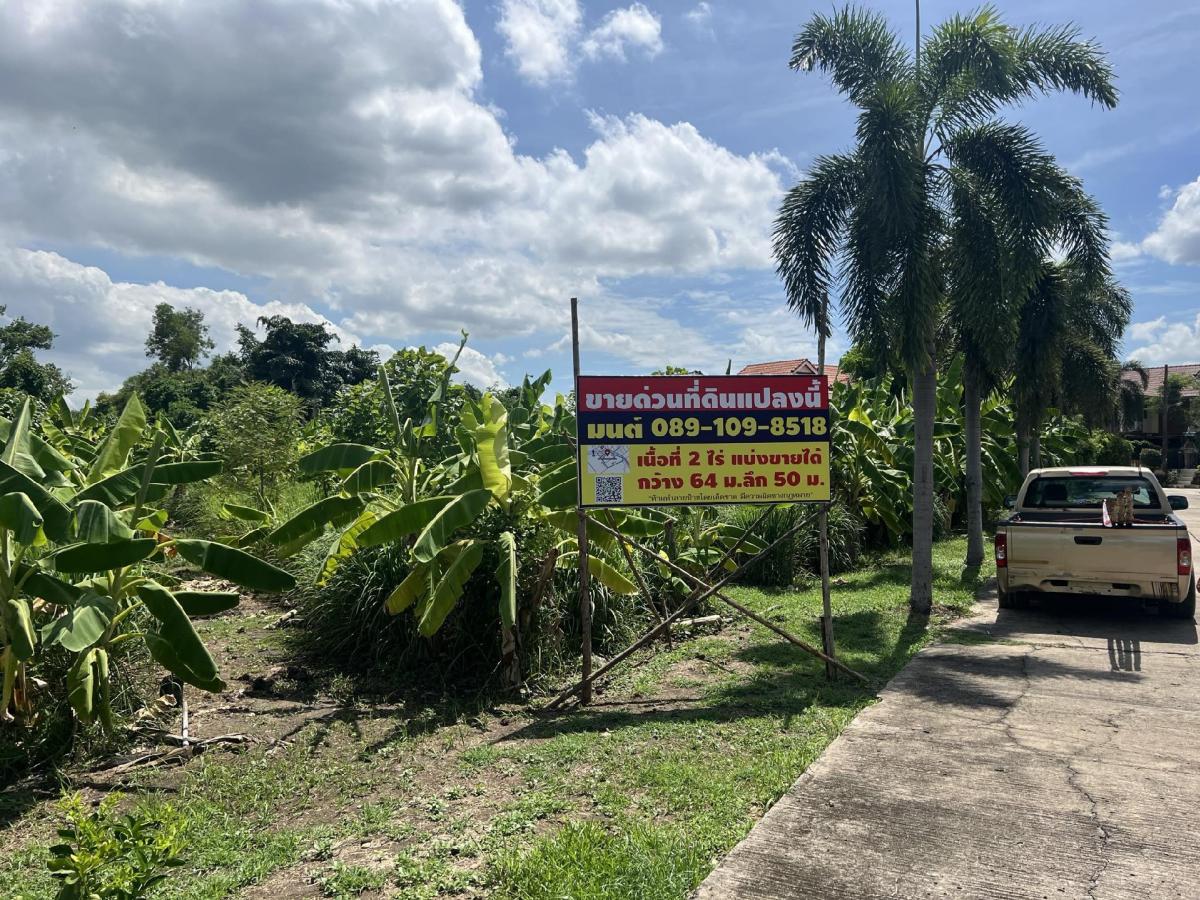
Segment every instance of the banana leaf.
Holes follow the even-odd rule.
[[[613,567],[603,560],[590,554],[588,560],[589,575],[614,593],[626,595],[636,594],[638,590],[636,585]],[[562,568],[570,568],[578,565],[578,551],[574,550],[560,554],[557,565]]]
[[[112,600],[91,592],[85,592],[73,606],[56,619],[44,626],[41,632],[43,644],[59,644],[71,652],[81,652],[100,640],[116,612],[116,607]]]
[[[266,541],[279,549],[280,554],[285,557],[290,556],[322,534],[327,526],[339,527],[353,521],[363,509],[364,502],[361,498],[336,495],[321,500],[297,513],[266,536]]]
[[[511,628],[515,625],[517,612],[516,577],[517,563],[515,538],[512,532],[504,531],[497,540],[500,553],[500,560],[496,572],[496,578],[500,589],[499,612],[503,627]]]
[[[134,536],[134,531],[116,516],[109,507],[96,501],[86,500],[76,505],[76,534],[81,542],[89,544],[109,544],[131,540]]]
[[[204,644],[196,633],[187,614],[169,590],[153,582],[148,582],[138,587],[138,595],[145,607],[159,623],[158,632],[146,632],[147,644],[153,657],[166,668],[186,682],[202,689],[214,692],[224,689],[225,683],[220,679],[217,668]]]
[[[267,521],[270,517],[270,513],[250,507],[225,502],[222,506],[222,512],[231,517],[244,521],[257,523]]]
[[[424,609],[418,625],[418,632],[428,638],[439,629],[461,596],[471,575],[482,560],[484,549],[483,542],[478,540],[458,541],[437,555],[439,565],[444,566],[443,572]]]
[[[18,660],[25,661],[32,659],[36,648],[36,637],[32,622],[32,615],[28,601],[23,598],[8,598],[0,607],[0,618],[4,625],[8,643]]]
[[[35,433],[30,431],[27,438],[28,451],[36,464],[47,476],[41,480],[47,482],[54,473],[65,474],[77,468],[73,462],[61,454],[58,450]],[[7,444],[11,436],[13,423],[4,417],[0,417],[0,442]]]
[[[456,497],[435,514],[419,535],[413,547],[413,557],[420,562],[430,562],[441,550],[447,546],[455,532],[475,521],[491,499],[491,493],[485,489],[465,493]]]
[[[15,421],[6,436],[4,448],[0,455],[0,460],[24,475],[40,483],[45,479],[46,473],[38,463],[34,456],[30,440],[31,402],[27,396],[23,401]]]
[[[224,464],[219,460],[189,460],[156,465],[152,472],[152,479],[155,484],[168,485],[175,485],[193,483],[203,481],[221,473]]]
[[[431,565],[426,563],[418,563],[392,592],[385,601],[385,607],[389,614],[396,615],[402,612],[427,595],[431,589],[430,579]]]
[[[31,500],[24,493],[16,492],[0,495],[0,526],[9,531],[16,542],[25,546],[37,542],[43,523],[43,517]]]
[[[373,490],[377,487],[394,482],[397,473],[395,467],[390,461],[376,459],[366,462],[357,468],[346,477],[341,486],[343,491],[350,494],[357,494]]]
[[[79,655],[67,674],[68,702],[83,724],[91,724],[94,719],[95,703],[96,666],[98,655],[104,651],[99,648],[92,648]]]
[[[406,505],[377,518],[374,522],[357,535],[357,546],[368,547],[393,542],[408,535],[420,533],[434,518],[440,512],[456,498],[452,496],[439,496],[425,499]]]
[[[569,509],[575,507],[578,502],[578,491],[576,479],[573,475],[571,477],[558,483],[547,489],[543,485],[539,497],[539,503],[550,509]]]
[[[109,475],[117,472],[125,467],[130,453],[140,438],[147,424],[146,412],[136,394],[131,394],[120,416],[101,444],[87,474],[86,482],[90,485]]]
[[[207,572],[252,590],[273,591],[286,591],[295,588],[295,579],[292,575],[241,550],[217,542],[194,539],[178,539],[173,543],[180,556]]]
[[[214,615],[237,607],[240,601],[240,595],[236,592],[173,591],[174,597],[189,617],[197,617]]]
[[[72,516],[69,508],[39,484],[0,460],[0,494],[17,493],[24,493],[37,509],[43,519],[43,529],[47,537],[56,542],[70,541]]]
[[[69,546],[55,553],[51,558],[56,571],[70,573],[91,573],[109,571],[137,563],[151,555],[157,547],[157,541],[152,538],[144,538],[108,543],[82,543]]]
[[[298,469],[302,474],[313,475],[325,472],[336,472],[345,475],[372,459],[381,452],[376,448],[364,445],[351,443],[336,443],[309,453],[299,460]]]

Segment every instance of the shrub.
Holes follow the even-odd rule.
[[[1136,457],[1133,443],[1113,433],[1101,430],[1091,432],[1089,443],[1089,463],[1101,465],[1126,466]]]
[[[1150,447],[1145,447],[1140,450],[1139,458],[1140,464],[1144,467],[1157,471],[1162,468],[1163,460],[1161,449]]]
[[[113,795],[106,797],[94,812],[88,809],[79,794],[64,797],[58,806],[67,818],[67,826],[58,832],[63,842],[51,847],[49,866],[52,876],[61,882],[58,900],[138,900],[147,896],[151,888],[167,879],[169,870],[182,864],[179,825],[170,806],[164,808],[162,818],[152,818],[137,812],[118,816],[115,809],[119,799]]]
[[[279,485],[294,468],[300,436],[301,404],[295,395],[272,385],[253,383],[236,388],[231,392],[227,403],[210,414],[209,423],[217,451],[225,462],[226,478],[239,488],[255,495],[259,507],[265,508],[277,497]]]

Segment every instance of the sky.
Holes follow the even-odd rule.
[[[510,384],[550,367],[560,390],[570,382],[569,297],[580,297],[583,370],[592,373],[643,373],[669,364],[718,372],[750,362],[815,355],[815,338],[788,312],[770,254],[770,229],[781,197],[819,154],[847,149],[853,140],[853,113],[818,73],[793,73],[787,66],[792,38],[809,16],[834,7],[802,0],[661,0],[629,3],[570,0],[52,0],[6,0],[0,7],[0,301],[12,315],[51,325],[58,336],[51,358],[74,378],[76,401],[115,387],[146,364],[144,342],[157,302],[203,310],[219,352],[234,346],[236,324],[275,314],[329,323],[343,341],[387,351],[406,346],[450,347],[462,328],[471,333],[462,377],[482,386]],[[1039,98],[1007,115],[1030,126],[1103,205],[1110,217],[1116,272],[1136,301],[1124,351],[1148,364],[1200,362],[1200,8],[1172,2],[1021,0],[1003,4],[1004,19],[1017,26],[1072,23],[1105,48],[1117,73],[1121,102],[1110,112],[1071,95]],[[914,33],[912,3],[875,2],[910,44]],[[926,26],[971,6],[927,1],[921,11]],[[832,359],[848,346],[840,331],[828,347]]]

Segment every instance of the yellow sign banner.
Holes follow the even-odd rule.
[[[577,389],[579,499],[582,506],[690,505],[828,501],[830,497],[828,413],[828,386],[825,378],[802,376],[667,376],[633,377],[580,376]]]

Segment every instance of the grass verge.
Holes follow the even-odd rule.
[[[683,898],[873,697],[872,692],[844,679],[828,682],[822,666],[760,626],[739,622],[648,655],[607,685],[592,707],[553,718],[536,718],[520,708],[502,709],[430,731],[412,726],[430,711],[381,712],[365,704],[344,706],[336,716],[305,725],[284,744],[199,759],[177,774],[151,773],[121,787],[127,803],[181,822],[188,842],[187,865],[158,892],[161,897],[384,896],[414,899],[466,894],[518,898]],[[833,599],[838,653],[845,662],[882,685],[949,619],[969,608],[978,582],[960,578],[964,542],[950,539],[935,546],[936,612],[931,620],[907,614],[908,561],[887,557],[835,580]],[[0,835],[0,895],[34,898],[53,894],[43,863],[54,825],[52,811],[40,803],[14,815]],[[820,592],[737,589],[738,600],[819,645]],[[308,894],[283,892],[302,883]]]

